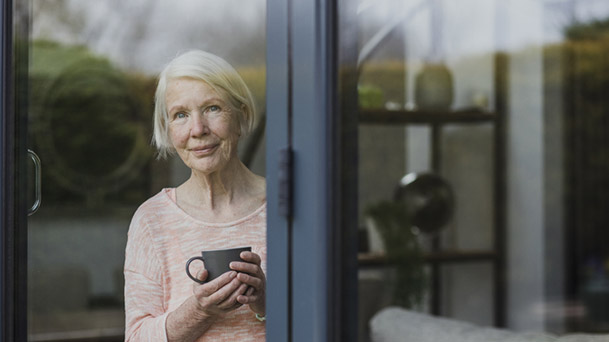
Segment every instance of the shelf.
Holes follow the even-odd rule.
[[[486,261],[496,259],[497,253],[490,251],[442,251],[440,252],[436,252],[424,255],[427,262],[439,262],[444,263],[474,261],[472,262],[480,261]]]
[[[467,108],[465,109],[450,111],[432,111],[410,110],[396,110],[374,109],[360,109],[359,118],[359,122],[363,124],[413,124],[411,123],[430,124],[463,123],[469,123],[492,122],[496,119],[497,115],[495,113],[486,111],[476,108]]]
[[[428,253],[425,253],[424,258],[427,263],[432,263],[470,262],[487,261],[494,261],[498,254],[492,251],[478,250],[473,250],[471,251],[444,251]],[[360,267],[389,266],[390,264],[384,254],[374,253],[360,253],[358,256],[358,263]]]

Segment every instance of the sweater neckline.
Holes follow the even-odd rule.
[[[266,209],[266,199],[263,204],[255,210],[244,216],[235,220],[227,222],[207,222],[196,218],[192,216],[182,209],[177,203],[176,188],[164,188],[162,191],[164,196],[164,200],[170,203],[173,208],[183,216],[190,220],[203,225],[217,227],[219,228],[237,225],[249,220],[258,215]]]

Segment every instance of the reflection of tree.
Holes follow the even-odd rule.
[[[189,0],[169,1],[134,0],[126,1],[114,0],[92,1],[68,0],[47,0],[33,2],[33,34],[35,38],[61,41],[73,44],[85,44],[92,50],[106,55],[123,67],[136,68],[140,70],[155,70],[172,58],[177,52],[195,48],[203,49],[222,56],[235,65],[259,65],[265,63],[265,2],[261,0],[246,1],[236,0],[208,1]]]
[[[150,145],[154,94],[157,78],[140,74],[122,72],[106,59],[92,54],[85,46],[67,46],[48,41],[35,41],[32,47],[32,59],[30,74],[31,99],[30,103],[31,147],[39,153],[44,166],[43,195],[46,207],[54,202],[68,203],[86,200],[91,204],[107,200],[139,204],[160,187],[169,185],[164,181],[155,181],[150,169],[153,160],[154,150]],[[246,67],[238,70],[253,92],[259,111],[264,112],[265,68]]]
[[[590,22],[580,23],[576,23],[570,26],[565,29],[565,35],[569,40],[574,41],[591,40],[598,39],[609,38],[609,18],[602,20],[597,20]]]
[[[127,158],[129,153],[135,145],[137,134],[138,119],[135,115],[136,107],[129,96],[125,78],[106,63],[85,59],[72,65],[54,81],[47,93],[48,95],[43,116],[47,118],[51,131],[45,133],[51,136],[57,150],[70,158],[65,158],[67,167],[81,173],[97,176],[101,176],[113,171]]]
[[[148,143],[150,134],[153,89],[154,79],[126,74],[116,69],[106,60],[92,55],[83,47],[68,47],[49,42],[34,42],[31,74],[31,122],[34,142],[45,166],[44,196],[47,203],[54,200],[71,201],[84,197],[90,202],[100,202],[105,195],[127,187],[122,198],[135,197],[140,201],[149,195],[145,184],[150,181],[140,174],[142,167],[149,163],[152,153]],[[133,190],[140,195],[133,196]]]
[[[580,282],[586,278],[600,276],[609,274],[608,267],[599,267],[596,274],[585,274],[585,265],[592,263],[602,265],[609,260],[609,251],[606,243],[609,239],[609,213],[606,208],[609,201],[609,99],[607,93],[609,83],[609,18],[604,20],[575,24],[565,30],[565,35],[570,40],[564,45],[568,62],[566,85],[568,94],[565,104],[567,109],[566,124],[566,134],[567,198],[569,237],[570,251],[575,262],[571,264],[569,278],[574,280],[568,289],[571,295],[581,294],[585,289]]]

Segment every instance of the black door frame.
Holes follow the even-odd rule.
[[[2,341],[26,341],[27,337],[26,305],[27,281],[27,219],[25,199],[26,177],[26,159],[27,155],[25,122],[26,118],[23,111],[27,98],[27,78],[21,73],[27,70],[27,36],[21,35],[27,28],[28,5],[18,1],[6,0],[1,4],[0,23],[0,80],[1,84],[0,105],[0,260],[1,267],[0,280],[0,306],[1,310],[0,337]],[[19,13],[18,19],[14,18]]]

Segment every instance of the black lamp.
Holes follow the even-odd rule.
[[[409,173],[402,178],[396,188],[394,196],[394,201],[403,203],[410,216],[412,224],[422,232],[428,234],[436,234],[449,222],[452,217],[454,209],[454,198],[452,189],[448,182],[438,175],[434,173]]]

